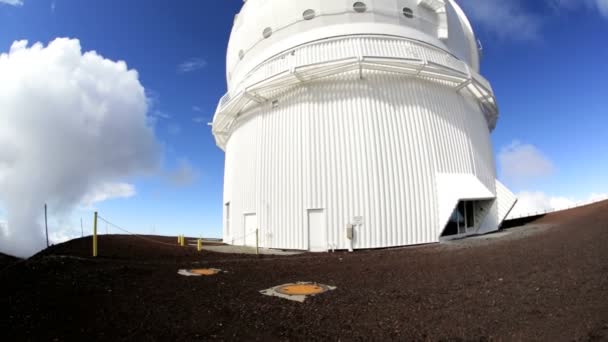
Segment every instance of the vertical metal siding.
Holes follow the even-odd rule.
[[[261,230],[260,242],[268,248],[308,249],[307,209],[325,208],[328,232],[327,243],[341,249],[348,248],[344,227],[356,216],[363,216],[363,225],[356,230],[355,248],[372,248],[436,242],[439,236],[438,197],[435,179],[437,172],[474,174],[485,184],[494,178],[489,135],[483,114],[477,105],[454,90],[439,84],[417,79],[406,80],[388,73],[368,72],[362,81],[357,71],[327,80],[310,83],[282,96],[276,109],[266,103],[253,112],[244,112],[226,147],[225,202],[231,202],[231,236],[223,236],[229,242],[242,231],[243,213],[256,212]]]

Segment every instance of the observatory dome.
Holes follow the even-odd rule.
[[[480,73],[478,44],[466,15],[454,0],[247,0],[235,18],[227,52],[227,92],[219,101],[213,121],[213,132],[217,145],[225,151],[223,230],[223,240],[230,244],[313,251],[378,248],[437,242],[446,239],[497,230],[516,202],[514,195],[497,180],[490,134],[497,124],[498,108],[491,85]]]
[[[466,63],[475,71],[479,71],[479,58],[478,45],[470,24],[460,7],[452,0],[375,0],[356,1],[340,0],[299,0],[295,1],[275,0],[245,0],[242,10],[235,18],[227,53],[227,74],[229,84],[237,83],[246,74],[263,61],[281,52],[306,43],[331,37],[362,34],[374,34],[408,38],[427,43],[450,53]]]

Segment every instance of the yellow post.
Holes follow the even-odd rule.
[[[259,229],[256,229],[256,255],[260,256],[259,255]]]
[[[97,226],[98,216],[98,212],[95,212],[94,214],[94,218],[93,237],[93,257],[97,257],[98,253],[97,236]]]
[[[199,253],[202,249],[202,239],[198,239],[197,242],[197,250]]]
[[[181,246],[184,247],[185,245],[185,236],[182,235],[181,238]]]
[[[181,243],[181,237],[179,234],[177,237],[177,244],[180,245]]]

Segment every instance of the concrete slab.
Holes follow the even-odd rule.
[[[203,245],[203,250],[205,250],[219,253],[240,254],[256,254],[256,247],[240,246],[227,245],[219,246],[207,246]],[[276,249],[272,249],[260,248],[259,253],[263,255],[296,255],[304,253],[303,251],[289,251]]]

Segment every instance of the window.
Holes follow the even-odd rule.
[[[268,28],[265,28],[263,32],[263,36],[265,39],[270,37],[272,34],[273,33],[271,28],[270,27],[266,27]]]
[[[362,13],[366,11],[367,9],[367,7],[365,3],[361,2],[355,2],[353,6],[354,11],[358,13]]]
[[[414,16],[413,10],[412,9],[408,7],[404,7],[403,10],[403,15],[407,18],[412,19]]]
[[[278,107],[279,103],[279,101],[277,100],[273,100],[272,103],[272,108],[274,108]]]
[[[460,201],[455,209],[452,214],[441,236],[444,237],[448,236],[463,235],[467,233],[471,229],[476,227],[476,221],[475,210],[478,206],[475,201]]]
[[[466,228],[471,228],[475,227],[475,215],[474,210],[475,206],[473,201],[467,201],[466,204],[465,212],[466,216]]]
[[[312,20],[316,15],[315,11],[312,9],[307,9],[307,10],[303,12],[303,16],[304,20]]]

